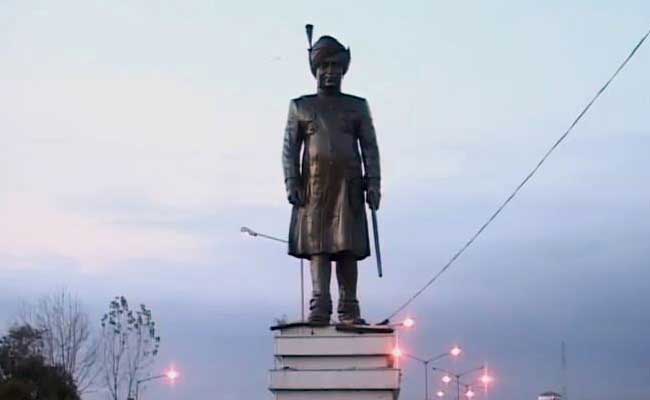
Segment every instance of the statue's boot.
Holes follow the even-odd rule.
[[[337,309],[339,322],[343,324],[356,325],[364,325],[367,323],[360,317],[360,309],[357,294],[358,268],[355,258],[347,257],[336,262],[336,271],[339,290],[339,300]]]
[[[310,323],[317,324],[328,325],[330,321],[330,317],[332,312],[332,303],[330,291],[331,271],[331,263],[328,256],[324,255],[316,255],[311,258],[310,266],[312,283],[312,297],[310,301],[310,313],[308,319]]]

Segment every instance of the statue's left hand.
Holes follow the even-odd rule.
[[[378,184],[374,184],[368,181],[367,188],[366,197],[366,201],[371,209],[376,211],[379,207],[381,196],[380,188]]]
[[[304,192],[301,184],[299,179],[295,178],[290,178],[286,180],[287,192],[287,198],[289,202],[293,205],[300,207],[304,206]]]

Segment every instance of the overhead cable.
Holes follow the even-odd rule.
[[[578,115],[568,128],[555,142],[544,155],[536,165],[525,177],[514,190],[488,219],[474,234],[451,258],[427,283],[417,291],[392,313],[388,317],[384,322],[389,320],[401,312],[426,290],[445,272],[451,267],[454,263],[472,244],[495,219],[501,212],[536,173],[551,154],[564,140],[595,102],[633,57],[650,34],[650,29],[640,40],[612,75],[587,104]]]

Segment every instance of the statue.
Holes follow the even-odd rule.
[[[341,92],[341,81],[350,64],[350,51],[331,36],[322,36],[309,50],[310,69],[317,82],[317,93],[291,99],[283,146],[283,167],[288,200],[293,206],[290,225],[288,252],[292,256],[309,260],[312,284],[309,319],[312,324],[329,324],[332,311],[332,302],[330,293],[331,263],[335,263],[339,290],[338,317],[341,324],[366,324],[361,317],[357,295],[358,261],[370,256],[369,237],[364,198],[372,210],[377,210],[380,202],[380,165],[377,141],[368,105],[365,99]],[[311,29],[308,25],[308,35],[311,43]]]

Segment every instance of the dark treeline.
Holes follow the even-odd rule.
[[[102,391],[109,400],[128,400],[137,398],[138,382],[149,377],[160,346],[160,337],[150,309],[142,304],[132,310],[124,296],[117,296],[110,301],[107,312],[100,317],[91,318],[86,314],[80,300],[64,290],[24,304],[15,320],[4,332],[0,332],[0,400],[81,400],[85,392]]]

